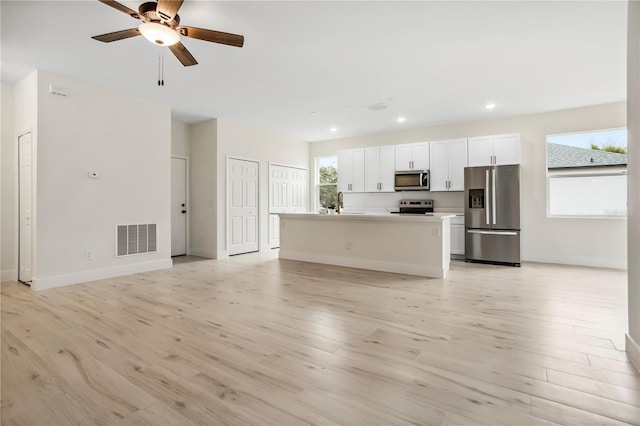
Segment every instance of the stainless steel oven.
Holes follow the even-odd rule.
[[[413,170],[409,171],[395,171],[395,191],[422,190],[429,190],[430,182],[429,170]]]

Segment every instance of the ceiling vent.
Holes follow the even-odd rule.
[[[379,111],[387,109],[387,105],[385,103],[381,102],[379,103],[373,104],[368,106],[367,108],[372,111]]]

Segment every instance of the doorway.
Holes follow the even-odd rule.
[[[18,268],[18,280],[22,282],[30,285],[33,277],[33,230],[32,226],[33,218],[33,172],[32,135],[30,131],[18,137],[19,151],[18,165],[19,169],[19,184],[18,189],[19,193],[18,198],[19,207]]]
[[[188,182],[187,176],[188,170],[187,158],[179,157],[171,157],[171,256],[181,256],[187,254],[187,196],[188,192],[187,188]]]
[[[259,247],[259,207],[258,203],[259,183],[259,162],[232,158],[228,158],[227,169],[227,181],[228,207],[227,218],[228,254],[233,255],[258,251]]]

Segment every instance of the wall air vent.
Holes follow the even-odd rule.
[[[156,224],[135,224],[131,225],[116,225],[116,257],[157,252],[156,242],[157,244]]]

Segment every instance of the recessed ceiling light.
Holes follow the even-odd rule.
[[[336,127],[332,127],[330,130],[330,131],[335,132],[338,130]]]
[[[406,118],[404,117],[398,117],[397,120],[397,122],[402,123],[406,121]]]
[[[493,103],[490,103],[485,105],[485,109],[490,110],[494,109],[497,106]]]

